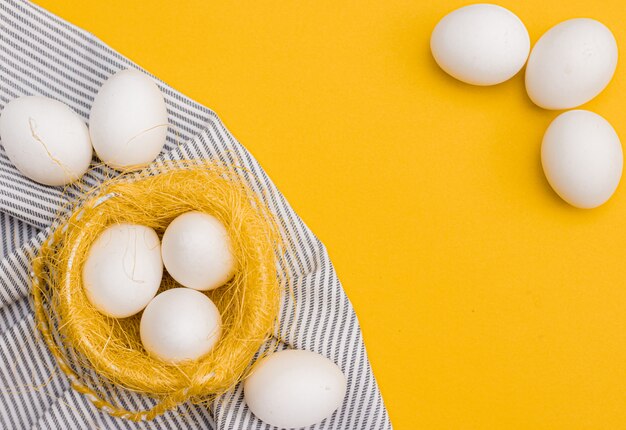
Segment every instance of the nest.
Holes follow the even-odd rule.
[[[33,261],[33,291],[36,319],[44,339],[63,372],[67,374],[74,389],[84,394],[98,407],[115,416],[135,421],[149,420],[188,401],[204,402],[231,389],[245,376],[256,353],[273,331],[278,315],[280,291],[276,268],[280,247],[278,230],[272,215],[257,195],[245,185],[233,169],[213,163],[189,161],[160,165],[157,173],[126,174],[110,180],[86,194],[70,213],[59,221]],[[237,262],[236,275],[226,285],[205,293],[219,308],[223,322],[223,332],[220,340],[210,354],[191,362],[168,364],[150,356],[142,346],[139,335],[140,314],[124,319],[110,318],[98,312],[87,299],[82,282],[82,267],[91,244],[106,227],[118,223],[136,223],[154,228],[160,236],[175,217],[191,210],[206,212],[218,218],[227,228]],[[151,400],[150,407],[131,411],[120,403],[120,390],[133,394],[147,395]],[[159,292],[179,285],[165,273]]]

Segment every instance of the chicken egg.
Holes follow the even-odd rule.
[[[89,127],[93,146],[99,158],[108,165],[119,170],[131,170],[141,168],[155,160],[166,142],[168,123],[167,111],[163,96],[155,82],[145,74],[133,69],[128,69],[116,73],[103,84],[95,98],[90,112]]]
[[[616,41],[610,30],[600,22],[587,18],[578,18],[565,21],[551,28],[540,38],[533,48],[528,61],[525,79],[527,92],[532,101],[539,106],[548,109],[570,109],[586,103],[595,97],[608,85],[616,69],[618,54]]]
[[[587,110],[572,110],[559,115],[549,126],[544,136],[541,148],[541,160],[547,180],[558,195],[573,206],[580,208],[594,208],[606,202],[615,191],[621,178],[623,166],[623,154],[619,137],[611,125],[601,116]]]
[[[454,10],[440,20],[432,33],[430,43],[432,53],[439,66],[450,75],[466,83],[485,86],[498,84],[513,77],[525,64],[530,48],[530,39],[525,26],[517,16],[505,8],[491,4],[474,4]]]
[[[83,284],[88,299],[100,312],[111,317],[124,318],[138,313],[153,299],[160,285],[163,273],[163,266],[160,253],[159,238],[153,229],[145,226],[133,224],[116,224],[105,229],[92,244],[83,267]]]
[[[277,427],[286,429],[308,427],[320,422],[331,415],[342,403],[346,393],[347,383],[345,376],[337,365],[322,355],[313,352],[300,350],[282,350],[262,359],[255,365],[251,374],[244,380],[244,395],[246,403],[255,416],[266,423]]]
[[[221,222],[213,216],[202,212],[192,211],[180,215],[171,222],[164,233],[162,241],[162,254],[164,265],[168,272],[177,282],[186,287],[202,291],[214,289],[224,284],[233,276],[235,269],[235,259],[227,230]]]
[[[92,149],[88,129],[84,122],[70,107],[59,101],[39,96],[25,96],[10,101],[4,108],[0,116],[0,139],[9,159],[24,176],[42,184],[54,186],[66,185],[80,178],[88,170],[92,157]]]
[[[204,294],[196,290],[185,288],[173,288],[157,295],[148,305],[142,315],[140,326],[140,335],[143,346],[151,355],[165,362],[174,363],[197,359],[210,352],[215,346],[221,335],[221,316],[215,304]]]

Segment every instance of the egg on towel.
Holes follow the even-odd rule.
[[[53,186],[65,185],[77,180],[88,170],[92,157],[92,148],[87,127],[83,121],[70,107],[59,101],[39,96],[24,96],[12,100],[5,106],[0,115],[0,139],[8,157],[15,167],[25,176],[41,184]]]
[[[230,239],[227,231],[223,224],[214,216],[198,211],[190,211],[180,215],[171,222],[164,233],[162,241],[162,254],[164,265],[168,272],[177,282],[186,287],[202,291],[211,290],[221,286],[233,276],[235,269],[235,260]]]
[[[505,8],[491,4],[474,4],[454,10],[440,20],[432,33],[430,43],[432,53],[439,66],[446,72],[457,79],[470,84],[485,86],[498,84],[512,78],[525,64],[530,48],[530,39],[526,28],[517,16]]]
[[[313,352],[301,350],[284,350],[267,356],[254,365],[252,372],[244,381],[244,392],[245,402],[256,417],[268,424],[285,429],[308,427],[318,423],[332,415],[334,411],[340,407],[346,394],[347,384],[345,376],[337,365],[322,355]]]
[[[83,285],[88,299],[100,312],[108,316],[119,318],[129,317],[141,311],[154,297],[159,289],[163,273],[159,239],[156,232],[151,228],[135,224],[115,224],[105,229],[91,245],[83,267]]]
[[[539,106],[548,109],[569,109],[582,105],[597,96],[610,82],[615,72],[618,56],[617,43],[611,31],[603,24],[595,20],[587,18],[577,18],[565,21],[551,28],[538,40],[532,50],[527,64],[525,80],[527,92],[532,101]]]
[[[154,161],[162,149],[166,141],[168,122],[167,110],[163,96],[155,82],[144,73],[131,69],[118,72],[108,79],[102,86],[94,99],[89,118],[89,128],[93,146],[98,156],[105,164],[122,171],[139,169]]]
[[[619,137],[609,122],[599,115],[585,110],[572,110],[559,115],[549,126],[543,138],[541,149],[541,160],[547,180],[558,195],[571,205],[580,208],[594,208],[606,202],[614,193],[620,181],[623,167],[623,153]]]
[[[221,317],[219,311],[213,302],[204,294],[196,290],[185,288],[173,288],[157,295],[148,305],[142,315],[140,326],[140,335],[143,346],[151,355],[165,362],[174,363],[197,359],[210,352],[216,346],[221,334]]]

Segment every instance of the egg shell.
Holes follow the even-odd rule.
[[[430,43],[432,53],[439,66],[450,75],[466,83],[485,86],[498,84],[511,78],[522,68],[528,56],[530,48],[530,39],[525,26],[517,16],[505,8],[491,4],[475,4],[456,9],[441,19],[432,32]]]
[[[26,96],[12,100],[5,106],[0,115],[0,139],[9,159],[24,176],[42,184],[54,186],[66,185],[78,179],[88,170],[92,157],[92,149],[88,129],[84,122],[70,107],[59,101],[39,96]]]
[[[548,109],[569,109],[582,105],[597,96],[610,82],[615,72],[618,56],[617,43],[611,31],[603,24],[595,20],[587,18],[577,18],[565,21],[549,29],[537,42],[533,48],[527,64],[525,80],[527,92],[532,101],[539,106]]]
[[[166,142],[168,123],[167,111],[163,96],[157,85],[149,76],[136,70],[128,69],[116,73],[103,84],[95,98],[90,112],[89,125],[93,146],[99,158],[108,165],[119,170],[131,170],[141,168],[155,160]]]
[[[165,362],[174,363],[197,359],[210,352],[219,340],[221,333],[221,317],[219,311],[213,302],[205,295],[198,291],[186,288],[174,288],[159,294],[151,301],[143,312],[140,324],[140,335],[144,348],[153,356]]]
[[[346,379],[339,367],[327,358],[314,352],[299,350],[285,350],[270,355],[256,363],[251,374],[244,382],[244,394],[246,403],[255,416],[266,423],[281,428],[298,428],[311,426],[329,417],[342,403],[346,393],[347,385]]]
[[[163,236],[162,243],[162,255],[165,267],[172,277],[183,286],[203,291],[214,289],[224,284],[233,276],[235,269],[235,259],[227,230],[219,220],[211,215],[196,211],[191,211],[178,216],[168,226]]]
[[[138,313],[153,299],[159,288],[163,273],[163,266],[160,253],[159,238],[153,229],[145,226],[133,224],[116,224],[105,229],[92,244],[83,267],[83,285],[89,301],[102,313],[111,317],[124,318]]]
[[[614,193],[619,183],[623,167],[623,154],[619,137],[611,125],[601,116],[592,112],[583,110],[572,110],[559,115],[549,126],[544,136],[541,149],[541,158],[544,172],[549,183],[559,196],[572,205],[579,208],[594,208],[606,202]]]

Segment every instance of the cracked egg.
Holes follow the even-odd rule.
[[[42,184],[55,186],[66,185],[79,179],[88,169],[92,158],[92,148],[87,127],[81,118],[67,105],[59,101],[40,96],[26,96],[14,99],[5,106],[0,116],[0,139],[9,159],[22,174],[31,179]]]

